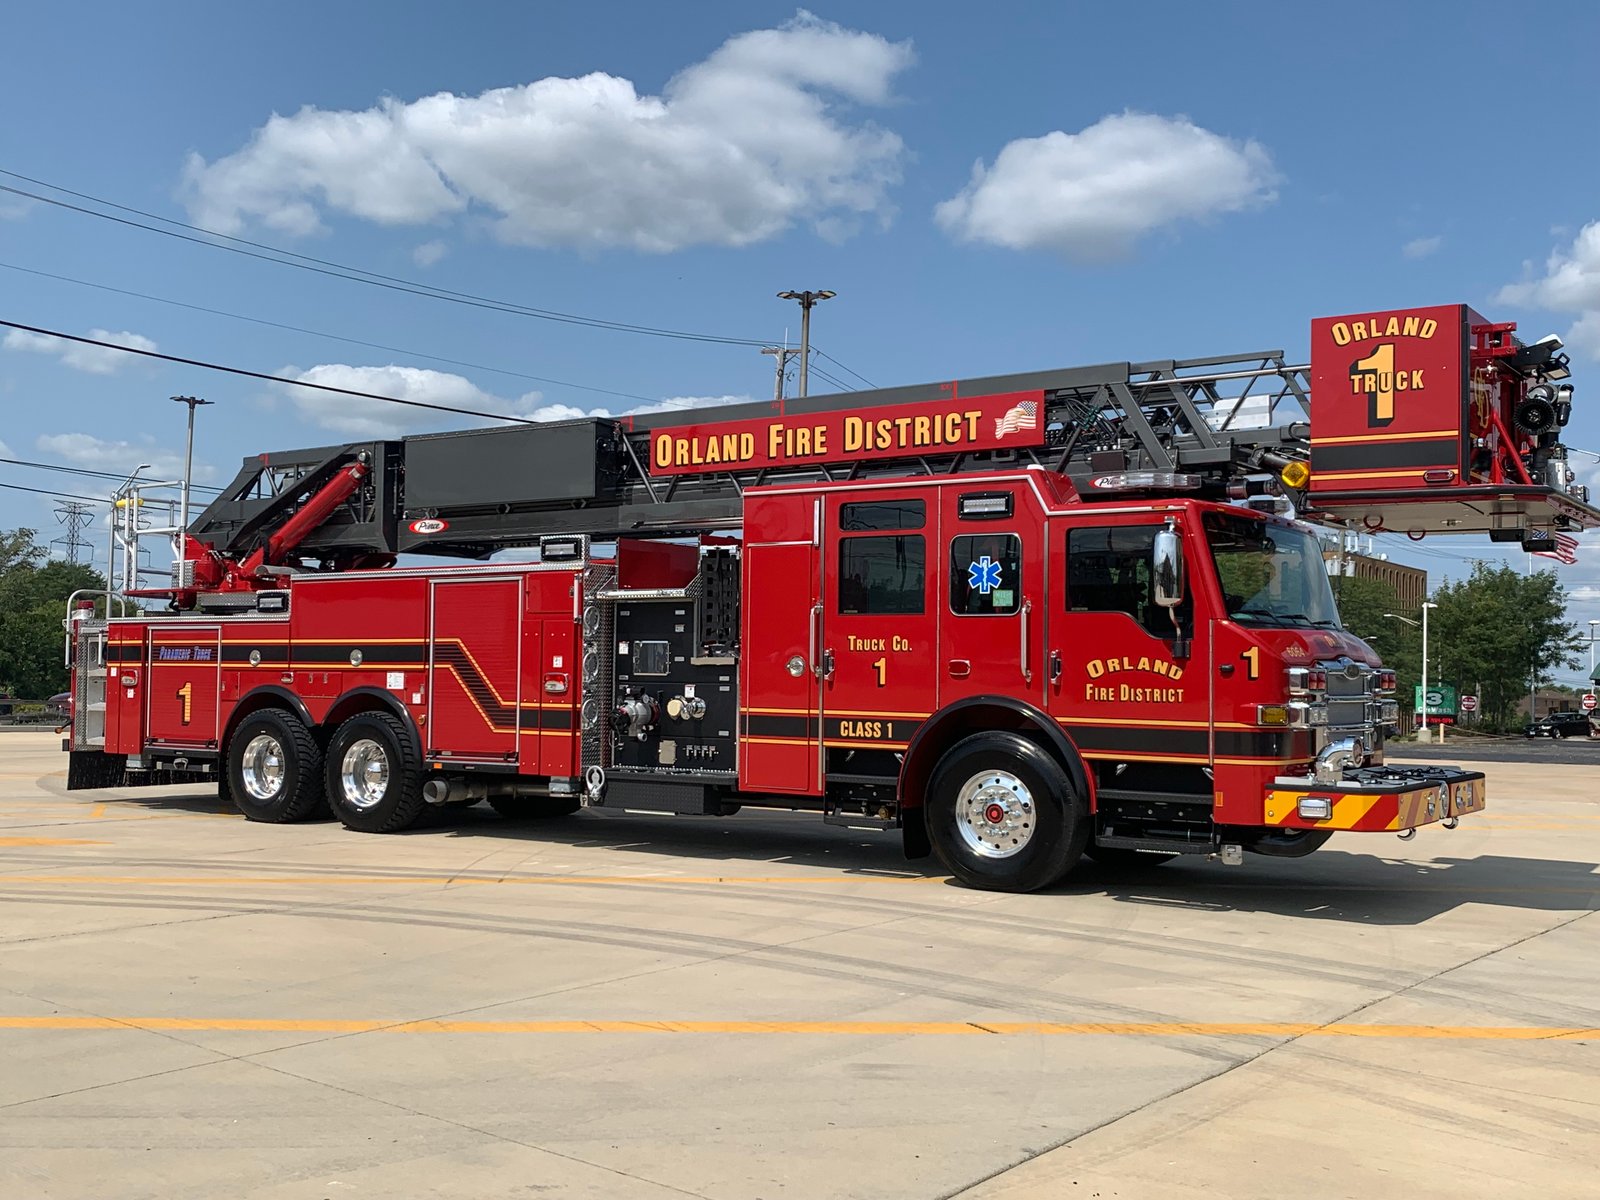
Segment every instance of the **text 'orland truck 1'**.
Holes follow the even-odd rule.
[[[252,820],[288,822],[327,807],[353,830],[398,831],[432,805],[487,801],[504,813],[555,816],[586,807],[725,816],[745,805],[815,810],[830,824],[900,829],[911,856],[933,852],[963,883],[1019,891],[1052,884],[1082,856],[1309,854],[1336,830],[1410,832],[1484,808],[1483,776],[1447,767],[1386,767],[1383,740],[1397,726],[1393,673],[1340,624],[1318,538],[1281,512],[1366,531],[1482,533],[1537,549],[1557,531],[1600,525],[1557,440],[1572,400],[1558,341],[1527,344],[1461,305],[1317,320],[1309,370],[1275,353],[1081,368],[708,410],[468,431],[260,456],[189,527],[163,611],[104,620],[80,598],[68,624],[76,670],[69,787],[212,778]],[[538,547],[538,561],[421,568],[394,565],[399,554],[483,557],[508,547]]]

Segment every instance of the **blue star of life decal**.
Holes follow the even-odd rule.
[[[992,560],[990,556],[985,555],[969,565],[968,574],[968,589],[975,589],[982,595],[986,596],[1000,587],[1002,575],[1001,564]]]

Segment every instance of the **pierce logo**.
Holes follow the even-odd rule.
[[[421,535],[427,535],[439,533],[448,529],[448,522],[438,518],[425,518],[411,522],[408,527],[411,532]]]

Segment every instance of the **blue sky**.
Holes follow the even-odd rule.
[[[814,326],[826,371],[883,385],[1102,361],[1280,348],[1302,357],[1315,315],[1462,300],[1534,337],[1556,330],[1572,345],[1579,402],[1567,441],[1600,449],[1600,411],[1585,396],[1600,350],[1600,226],[1600,162],[1593,137],[1600,100],[1581,55],[1600,38],[1600,8],[1546,3],[1513,20],[1492,4],[1205,5],[1101,5],[860,3],[803,14],[787,4],[484,4],[443,8],[408,2],[276,5],[270,12],[194,3],[14,7],[7,14],[0,167],[143,210],[432,285],[618,321],[762,340],[796,336],[796,308],[773,298],[780,288],[833,288]],[[142,338],[166,352],[507,412],[627,407],[640,401],[430,360],[428,354],[650,399],[770,395],[770,361],[752,348],[639,337],[474,310],[287,269],[0,195],[0,262],[398,348],[393,354],[0,269],[0,318],[56,329]],[[206,395],[196,456],[215,482],[259,449],[320,444],[389,426],[383,414],[184,368],[73,354],[23,338],[0,350],[6,456],[117,469],[182,453],[179,391]],[[1431,540],[1421,549],[1387,547],[1437,575],[1492,550],[1477,539]],[[48,499],[0,489],[0,526],[56,527]],[[0,482],[78,491],[87,481],[0,465]],[[1582,562],[1562,575],[1584,606],[1600,608],[1600,576]],[[1135,154],[1147,168],[1132,180],[1104,169]],[[1073,203],[1040,205],[1038,196],[1059,186]]]

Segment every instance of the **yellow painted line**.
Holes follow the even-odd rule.
[[[574,876],[466,877],[450,875],[407,876],[151,876],[129,875],[0,875],[0,890],[12,884],[45,885],[253,886],[264,885],[392,886],[443,885],[515,886],[520,885],[630,885],[637,886],[746,884],[844,884],[864,881],[898,883],[944,883],[945,876],[853,875],[822,876]]]
[[[89,814],[91,818],[103,818],[107,809],[107,804],[102,802],[95,805]]]
[[[109,843],[85,839],[30,837],[0,837],[0,847],[37,846],[92,845],[104,845]]]
[[[1295,1037],[1336,1037],[1402,1040],[1479,1040],[1492,1041],[1579,1040],[1600,1036],[1600,1028],[1567,1026],[1459,1026],[1265,1022],[1239,1023],[1197,1022],[1098,1023],[1083,1022],[905,1021],[845,1021],[563,1020],[499,1021],[434,1019],[403,1022],[355,1019],[275,1018],[116,1017],[54,1016],[0,1016],[0,1029],[75,1031],[117,1030],[328,1033],[631,1034],[858,1036],[1033,1036],[1230,1037],[1290,1038]]]

